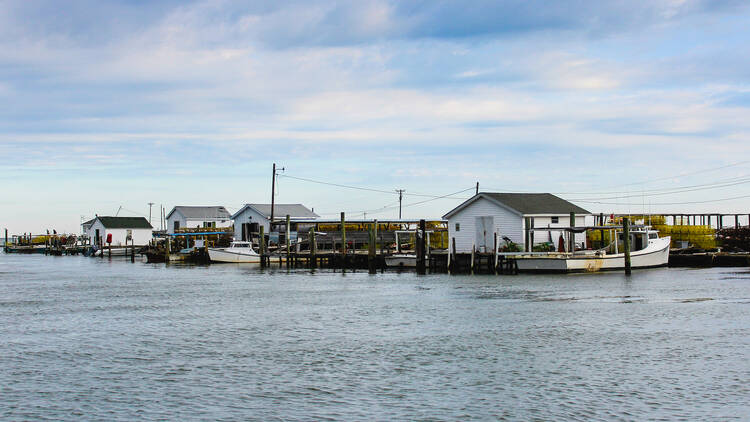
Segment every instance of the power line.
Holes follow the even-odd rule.
[[[750,198],[750,195],[743,195],[734,197],[711,200],[699,201],[675,202],[654,203],[650,203],[650,205],[682,205],[695,204],[710,203],[727,201],[739,199]],[[637,206],[643,204],[633,203],[607,202],[580,200],[574,201],[576,202],[596,204],[606,205],[631,206]]]
[[[703,190],[710,190],[727,187],[750,183],[750,178],[746,178],[730,183],[721,183],[697,185],[671,189],[667,190],[668,189],[657,191],[644,191],[641,193],[636,193],[632,194],[598,198],[587,198],[590,199],[621,199],[637,197],[670,195],[687,192],[691,192]],[[572,201],[581,201],[584,199],[569,199]],[[643,193],[644,192],[653,192],[651,193]]]
[[[338,187],[343,188],[382,193],[392,195],[396,194],[397,192],[365,187],[346,185],[328,182],[306,178],[301,177],[291,176],[287,174],[280,174],[279,177],[283,177],[303,181],[319,184]],[[406,194],[406,191],[403,192],[408,196],[414,196],[432,198],[443,198],[444,196],[424,194],[410,193]]]

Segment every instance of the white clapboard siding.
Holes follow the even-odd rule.
[[[484,198],[479,198],[449,218],[449,235],[451,239],[455,238],[457,252],[471,252],[472,248],[476,241],[476,217],[492,216],[494,220],[494,230],[498,235],[498,242],[502,244],[501,236],[506,236],[516,243],[523,244],[523,220],[520,215],[506,208],[500,206]],[[460,226],[460,230],[455,232],[457,222]],[[489,239],[488,243],[494,242]]]

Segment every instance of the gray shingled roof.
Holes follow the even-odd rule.
[[[274,218],[282,218],[289,214],[291,218],[299,218],[314,219],[319,218],[319,216],[301,204],[274,204]],[[252,208],[262,215],[263,215],[268,219],[270,219],[271,209],[271,204],[247,204],[231,217],[234,218],[248,207]]]
[[[123,217],[101,216],[97,217],[105,228],[112,229],[153,229],[146,218],[142,217]]]
[[[571,212],[578,214],[590,214],[590,212],[550,193],[502,193],[480,192],[479,194],[463,203],[446,214],[444,218],[454,214],[481,196],[500,203],[524,215],[533,214],[552,214],[565,215]]]
[[[210,219],[227,220],[231,219],[230,213],[222,206],[175,206],[166,217],[169,218],[175,211],[179,211],[185,218],[194,219]]]

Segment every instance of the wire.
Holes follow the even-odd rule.
[[[280,174],[279,177],[284,177],[302,181],[343,188],[351,189],[374,192],[383,193],[391,195],[396,195],[399,193],[392,190],[390,191],[378,189],[354,186],[327,182],[306,178],[292,176],[285,174]],[[404,191],[404,196],[413,196],[433,198],[442,198],[446,196],[431,195],[427,194],[409,193],[408,191]],[[461,197],[456,199],[462,199]]]
[[[750,198],[750,195],[743,195],[734,197],[711,200],[699,201],[677,202],[653,203],[649,205],[678,205],[697,204],[719,202],[734,200],[739,199]],[[610,202],[590,201],[584,200],[578,200],[574,202],[608,205],[641,205],[639,204],[628,203]]]
[[[586,199],[620,199],[638,197],[669,195],[680,193],[715,189],[743,184],[750,183],[750,178],[749,178],[731,183],[707,184],[701,185],[689,186],[681,188],[677,188],[669,190],[665,190],[658,193],[650,193],[632,194],[608,197],[596,198],[583,198]],[[584,199],[569,199],[572,201],[581,201]]]

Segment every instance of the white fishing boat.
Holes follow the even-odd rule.
[[[387,267],[412,268],[416,268],[417,261],[417,257],[416,253],[403,253],[399,252],[385,257],[385,263]],[[417,231],[415,230],[399,230],[394,232],[395,238],[395,243],[400,251],[400,246],[399,234],[416,235]],[[426,235],[426,254],[430,255],[430,236],[433,231],[425,231]]]
[[[209,256],[210,262],[239,263],[260,263],[260,256],[252,247],[252,243],[245,241],[233,241],[228,248],[207,248]]]
[[[615,241],[605,248],[597,250],[584,250],[571,252],[546,252],[506,253],[498,254],[515,261],[519,272],[592,272],[610,270],[623,270],[625,266],[625,255],[622,251],[622,232],[614,230],[618,234]],[[658,232],[646,226],[630,230],[630,244],[634,246],[630,253],[631,259],[631,269],[650,268],[666,266],[668,262],[671,237],[658,237]]]
[[[417,257],[416,254],[407,254],[404,253],[400,254],[395,254],[385,257],[385,262],[386,266],[391,267],[406,267],[415,268],[416,266]]]

